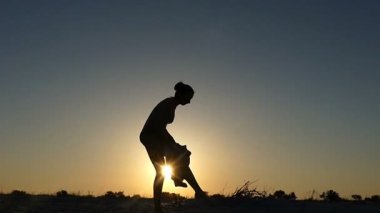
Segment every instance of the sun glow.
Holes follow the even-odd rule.
[[[171,166],[167,165],[165,165],[162,167],[162,171],[164,175],[165,179],[170,179],[172,174],[172,170]]]

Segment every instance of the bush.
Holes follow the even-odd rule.
[[[323,192],[320,196],[320,198],[324,200],[325,201],[333,202],[336,201],[341,201],[342,199],[337,192],[336,192],[332,190],[327,190],[329,191]]]
[[[212,199],[222,199],[226,198],[225,195],[219,194],[215,194],[208,196]]]
[[[297,197],[294,192],[291,192],[291,193],[287,195],[287,199],[290,200],[296,200],[297,198]]]
[[[185,197],[184,197],[179,194],[166,192],[162,192],[161,198],[162,200],[162,202],[171,203],[180,205],[185,199]]]
[[[351,196],[354,201],[362,201],[362,196],[360,195],[355,194]]]
[[[56,196],[60,198],[64,197],[68,197],[69,195],[67,191],[63,190],[59,191],[56,193]]]
[[[286,193],[282,190],[278,190],[276,191],[275,191],[273,195],[270,197],[273,197],[275,199],[285,199]]]
[[[123,191],[116,192],[108,191],[103,195],[104,198],[111,199],[122,199],[127,197],[125,196]]]
[[[256,188],[251,189],[250,186],[251,184],[252,186],[252,182],[248,181],[247,182],[242,185],[242,186],[238,188],[233,192],[231,196],[232,198],[241,199],[262,199],[267,197],[267,195],[265,191],[261,192],[261,191],[256,190]]]
[[[365,197],[365,201],[373,202],[380,203],[380,195],[374,195],[369,198],[367,197],[366,199]]]
[[[24,191],[17,190],[13,190],[10,194],[10,197],[14,199],[25,199],[30,197],[32,196]]]
[[[279,190],[275,191],[273,195],[269,195],[268,199],[269,198],[283,200],[296,200],[297,198],[294,192],[289,193],[291,194],[287,194],[282,190]]]

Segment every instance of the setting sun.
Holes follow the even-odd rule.
[[[170,165],[165,165],[162,167],[162,171],[165,177],[165,179],[170,179],[172,174],[172,169]]]

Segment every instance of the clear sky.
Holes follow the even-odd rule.
[[[248,180],[255,181],[259,189],[293,191],[302,199],[314,189],[320,193],[331,188],[348,197],[352,194],[371,195],[380,193],[380,47],[380,2],[375,0],[361,1],[302,0],[284,1],[187,1],[183,0],[169,1],[0,1],[0,191],[6,192],[15,189],[36,193],[52,193],[64,189],[71,192],[102,194],[109,190],[151,196],[154,171],[144,148],[137,137],[152,108],[164,98],[174,95],[174,86],[179,80],[192,85],[196,93],[191,104],[177,108],[175,121],[167,127],[178,142],[187,145],[192,152],[191,167],[203,188],[210,193],[229,193]],[[167,181],[163,190],[192,196],[191,189],[174,189],[172,182]]]

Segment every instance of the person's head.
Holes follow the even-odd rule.
[[[181,105],[185,105],[189,103],[194,95],[194,91],[192,87],[188,85],[183,83],[184,82],[178,82],[175,86],[174,88],[176,92],[175,93],[175,97],[179,102]]]

